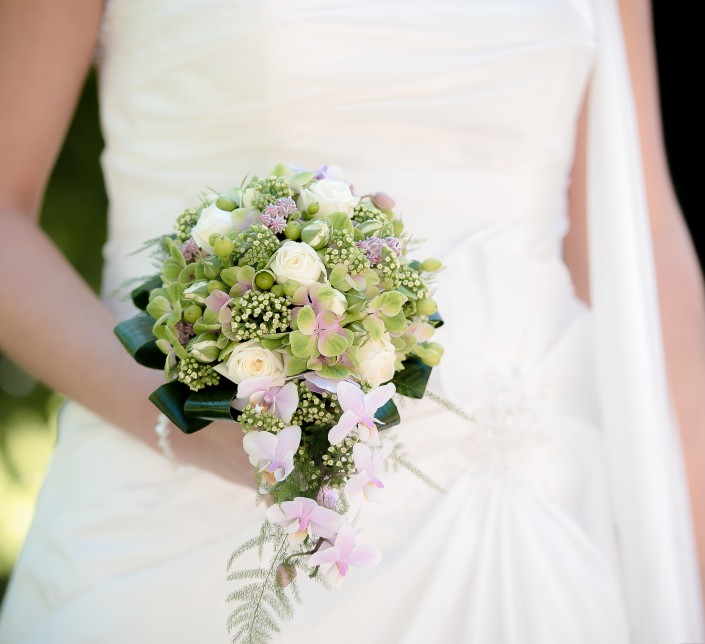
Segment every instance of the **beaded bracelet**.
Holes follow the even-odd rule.
[[[157,436],[157,441],[160,449],[166,459],[176,466],[176,460],[170,440],[171,429],[169,425],[169,419],[163,413],[159,413],[158,417],[158,421],[155,427],[155,432]]]

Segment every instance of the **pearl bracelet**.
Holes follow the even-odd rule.
[[[176,466],[176,461],[170,439],[171,429],[169,425],[170,421],[163,413],[159,413],[158,417],[158,421],[155,427],[155,432],[157,436],[157,441],[160,449],[166,459]]]

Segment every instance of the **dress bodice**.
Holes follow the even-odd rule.
[[[443,255],[469,235],[482,235],[496,246],[533,255],[556,255],[565,226],[565,192],[573,154],[574,128],[594,54],[590,0],[446,0],[434,2],[298,0],[294,2],[202,0],[111,0],[105,24],[105,53],[101,65],[101,110],[106,143],[103,162],[110,200],[109,242],[106,248],[105,289],[107,293],[132,276],[149,273],[147,258],[126,257],[144,240],[164,233],[181,210],[196,203],[205,186],[225,190],[248,173],[267,173],[279,160],[311,168],[330,162],[341,166],[359,193],[381,189],[393,195],[414,237],[427,241],[430,253]]]

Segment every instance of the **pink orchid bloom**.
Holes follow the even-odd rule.
[[[341,380],[337,379],[324,378],[314,371],[304,372],[302,375],[306,382],[309,389],[315,393],[323,393],[323,391],[327,391],[331,393],[336,393],[337,387]]]
[[[233,400],[232,405],[235,409],[242,411],[247,404],[251,404],[259,414],[264,411],[272,412],[286,423],[290,422],[299,402],[298,390],[295,382],[289,382],[282,386],[273,385],[274,380],[270,375],[243,380],[237,387],[237,397]]]
[[[318,551],[311,556],[308,563],[310,567],[326,564],[333,564],[325,577],[335,586],[340,585],[347,574],[350,566],[366,568],[378,565],[381,560],[381,552],[375,547],[368,544],[358,545],[354,528],[346,522],[340,529],[332,546]]]
[[[359,492],[363,491],[365,497],[368,501],[377,502],[381,501],[381,492],[384,487],[384,483],[380,477],[386,459],[391,453],[393,446],[391,441],[384,440],[380,449],[373,451],[366,443],[357,443],[353,448],[353,460],[358,471],[348,481],[345,488],[346,497],[350,500]]]
[[[343,381],[338,384],[337,391],[338,401],[344,412],[335,426],[330,429],[328,436],[329,441],[332,445],[336,445],[343,441],[353,429],[357,426],[358,435],[363,442],[378,444],[379,440],[376,423],[381,422],[374,418],[374,413],[391,399],[395,392],[395,386],[391,383],[372,389],[366,395],[360,387],[348,381]]]
[[[208,308],[214,311],[219,311],[230,302],[231,298],[229,294],[219,289],[215,289],[205,298],[205,303]]]
[[[309,536],[318,535],[319,537],[330,538],[339,530],[344,520],[342,516],[333,510],[320,506],[314,500],[303,497],[297,497],[292,501],[283,502],[279,505],[273,505],[268,508],[266,516],[270,522],[281,525],[289,535],[289,542],[292,547],[299,545]]]
[[[243,448],[249,456],[250,462],[261,472],[263,484],[270,485],[285,479],[291,472],[294,467],[293,459],[299,447],[301,436],[301,430],[299,426],[293,425],[281,430],[277,435],[264,431],[255,431],[245,434],[243,441]]]

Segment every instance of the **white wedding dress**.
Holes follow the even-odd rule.
[[[101,105],[106,144],[103,162],[111,206],[103,292],[109,294],[127,279],[150,272],[149,259],[129,256],[143,241],[168,231],[174,219],[206,186],[227,189],[248,173],[265,173],[279,160],[311,168],[330,162],[341,166],[359,194],[380,189],[392,195],[421,248],[419,257],[438,256],[446,265],[436,293],[446,324],[439,334],[447,352],[430,385],[475,416],[472,426],[428,401],[405,404],[398,432],[411,461],[447,488],[443,496],[404,471],[390,476],[384,501],[363,513],[364,539],[380,547],[385,559],[375,570],[356,570],[337,593],[303,581],[304,604],[276,642],[538,644],[671,644],[703,641],[702,612],[683,464],[665,389],[638,143],[615,0],[112,0],[106,12],[101,65]],[[190,466],[173,469],[164,458],[73,402],[61,412],[58,444],[32,527],[10,586],[0,625],[1,643],[226,643],[227,596],[236,587],[225,579],[225,561],[236,546],[257,532],[265,508],[254,506],[254,493]],[[589,179],[593,310],[577,301],[561,255],[561,240],[567,229],[566,196],[579,108],[590,84]],[[134,312],[123,302],[105,297],[123,317]]]

